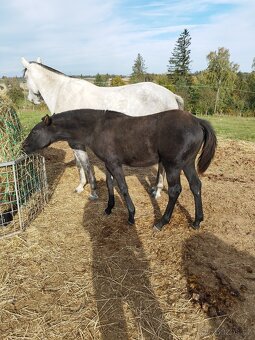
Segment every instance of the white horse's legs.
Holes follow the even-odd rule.
[[[76,189],[75,191],[79,193],[83,191],[83,187],[89,182],[91,189],[91,193],[89,197],[89,198],[93,200],[98,198],[98,196],[96,192],[96,182],[94,174],[87,154],[86,151],[81,150],[73,149],[76,160],[76,163],[79,171],[80,177],[80,183]]]
[[[156,186],[152,187],[152,191],[151,191],[153,198],[154,196],[157,200],[161,195],[161,192],[164,186],[165,170],[161,162],[160,164],[159,162],[158,166],[158,170],[156,182]]]
[[[88,182],[87,179],[84,169],[75,152],[73,149],[76,162],[76,166],[77,166],[80,178],[80,182],[76,189],[75,188],[75,192],[80,193],[84,190],[84,187],[87,183]]]

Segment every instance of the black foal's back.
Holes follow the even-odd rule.
[[[178,110],[173,110],[143,117],[132,117],[110,111],[106,111],[104,116],[100,114],[97,119],[99,127],[95,129],[89,145],[98,157],[106,162],[110,160],[133,167],[146,167],[158,163],[159,161],[177,163],[181,166],[181,162],[196,154],[201,146],[203,139],[203,133],[197,119],[189,113]]]

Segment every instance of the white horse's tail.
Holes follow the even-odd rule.
[[[182,97],[175,94],[175,98],[177,102],[178,106],[180,110],[184,110],[184,101]]]

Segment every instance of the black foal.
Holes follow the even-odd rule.
[[[116,112],[84,109],[65,112],[51,117],[47,116],[33,128],[23,145],[24,151],[29,153],[47,146],[56,141],[65,140],[77,150],[89,147],[106,165],[106,179],[109,197],[105,213],[110,214],[115,204],[114,197],[113,178],[115,178],[126,204],[129,216],[128,221],[130,225],[134,223],[135,208],[130,196],[123,171],[122,165],[145,167],[161,162],[164,167],[168,184],[168,190],[169,200],[165,211],[161,219],[155,227],[159,230],[169,222],[176,202],[181,191],[180,174],[182,170],[187,178],[195,200],[195,220],[192,227],[198,229],[203,218],[203,213],[201,195],[201,184],[195,166],[195,160],[201,148],[201,152],[197,165],[199,173],[203,173],[208,167],[214,155],[217,142],[215,134],[211,126],[207,121],[197,118],[190,113],[178,110],[173,110],[142,117],[132,117]]]

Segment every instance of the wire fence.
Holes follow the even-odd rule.
[[[0,163],[0,238],[16,234],[24,230],[29,223],[41,212],[48,198],[48,191],[45,165],[45,161],[43,157],[39,155],[32,155],[30,156],[24,156],[12,161]]]

